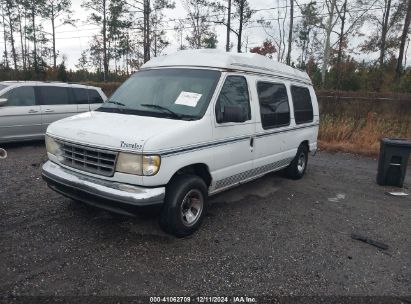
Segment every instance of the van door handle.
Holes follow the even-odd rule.
[[[253,148],[254,146],[254,137],[251,137],[250,140],[250,147]]]
[[[32,109],[28,111],[28,113],[33,114],[34,113],[38,113],[39,111]]]
[[[55,111],[51,109],[47,109],[43,112],[48,113],[54,112]]]

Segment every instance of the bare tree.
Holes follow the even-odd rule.
[[[4,6],[4,3],[1,3],[2,17],[3,30],[4,42],[4,55],[3,53],[4,59],[4,66],[7,68],[9,68],[8,56],[7,47],[7,39],[6,22]]]
[[[109,58],[107,48],[107,33],[108,13],[109,15],[108,6],[108,0],[85,0],[81,5],[86,9],[92,11],[89,17],[92,22],[97,25],[101,27],[101,32],[103,39],[102,38],[103,49],[103,53],[104,81],[106,81],[108,76],[109,70]]]
[[[175,2],[171,0],[154,0],[152,3],[151,0],[130,0],[127,4],[134,9],[136,13],[141,13],[143,18],[143,22],[137,22],[138,29],[142,30],[143,34],[143,50],[144,62],[150,60],[152,51],[156,55],[159,49],[163,47],[163,43],[166,43],[165,34],[163,30],[163,20],[164,18],[163,9],[171,9],[175,7]]]
[[[339,42],[337,60],[337,75],[336,88],[340,90],[341,78],[341,68],[342,54],[342,50],[344,38],[344,34],[346,18],[347,8],[347,0],[344,0],[344,3],[341,11],[337,9],[339,17],[341,20],[341,25],[340,29]]]
[[[406,43],[407,38],[409,34],[411,18],[411,0],[408,0],[407,10],[406,17],[405,16],[403,31],[401,36],[401,40],[396,70],[396,79],[399,80],[402,72],[402,64],[404,55],[404,51]]]
[[[320,27],[322,20],[319,16],[318,9],[315,2],[310,2],[310,3],[301,5],[299,6],[302,18],[301,17],[296,25],[295,30],[297,35],[295,41],[297,46],[301,48],[301,54],[299,59],[298,68],[304,69],[306,65],[309,56],[313,56],[313,49],[314,43],[317,47],[322,45],[317,40],[317,32]],[[311,44],[311,50],[309,49]]]
[[[379,52],[378,62],[381,68],[383,66],[387,54],[393,55],[398,49],[400,44],[400,40],[398,36],[402,29],[401,21],[406,12],[406,5],[405,0],[378,0],[376,3],[376,8],[380,8],[381,15],[378,14],[378,10],[371,10],[367,15],[367,21],[371,30],[369,30],[368,38],[364,42],[360,44],[360,50],[367,53]]]
[[[210,15],[210,7],[206,0],[182,0],[183,6],[187,13],[190,26],[189,35],[186,36],[186,39],[190,47],[195,49],[204,48],[215,48],[217,41],[217,37],[212,26],[209,21]]]
[[[231,24],[231,0],[228,0],[227,13],[227,18],[226,35],[226,51],[229,52],[230,50],[230,42]]]
[[[52,40],[53,62],[53,66],[56,70],[57,65],[56,36],[56,28],[57,28],[65,24],[69,24],[74,25],[75,20],[71,17],[72,13],[71,8],[71,0],[44,0],[41,9],[42,17],[49,20],[51,22],[52,34]],[[59,24],[56,23],[59,22]]]
[[[25,38],[25,26],[23,32],[23,17],[25,21],[25,16],[23,12],[24,8],[24,6],[22,3],[22,1],[18,1],[17,4],[18,20],[19,28],[20,42],[21,54],[23,70],[26,70],[26,51],[24,42]]]
[[[41,5],[42,1],[32,0],[28,0],[28,2],[26,3],[27,7],[28,5],[29,15],[31,19],[31,38],[33,42],[33,51],[34,69],[37,74],[39,71],[38,57],[37,46],[38,41],[37,32],[37,26],[36,22],[38,15],[38,7],[39,3]]]
[[[276,24],[275,26],[271,21],[262,19],[258,20],[258,23],[261,24],[266,34],[270,39],[271,42],[275,44],[275,47],[277,55],[277,62],[284,62],[284,57],[286,50],[286,35],[285,30],[288,10],[287,9],[283,11],[284,13],[283,15],[281,14],[280,3],[281,2],[277,1],[277,9],[275,12],[275,17],[273,18]]]
[[[379,63],[381,67],[383,66],[385,54],[386,41],[388,29],[388,25],[391,7],[391,0],[386,0],[384,1],[385,3],[383,17],[382,29],[380,46],[380,50]]]
[[[9,39],[11,46],[12,56],[14,65],[14,69],[17,70],[18,68],[17,62],[18,62],[15,39],[15,31],[17,24],[18,17],[17,14],[17,5],[14,1],[10,0],[6,0],[6,8],[7,16],[9,31]]]
[[[289,26],[288,45],[288,49],[287,53],[286,62],[287,65],[291,65],[291,52],[293,36],[293,30],[294,12],[294,0],[290,0],[290,19]]]
[[[337,22],[333,20],[336,3],[336,0],[326,0],[325,3],[327,7],[328,11],[328,18],[327,23],[325,28],[326,36],[324,46],[323,60],[323,64],[321,70],[321,82],[323,87],[325,86],[325,82],[326,74],[330,57],[330,37],[334,27],[336,23]]]

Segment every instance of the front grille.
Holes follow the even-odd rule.
[[[105,176],[113,176],[114,174],[117,155],[117,152],[114,152],[106,150],[65,142],[59,142],[62,153],[63,158],[62,163],[68,166],[81,170],[88,172]]]

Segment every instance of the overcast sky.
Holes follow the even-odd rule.
[[[86,19],[90,13],[81,8],[82,0],[71,0],[75,18],[80,19],[76,28],[69,26],[60,27],[57,42],[57,49],[67,57],[67,67],[74,68],[82,51],[87,49],[92,35],[98,32],[95,25],[89,24]],[[244,31],[244,37],[248,36],[248,43],[249,47],[261,45],[266,37],[263,28],[255,28]],[[187,15],[182,5],[180,0],[175,0],[176,8],[171,10],[165,10],[166,19],[186,18]],[[272,7],[277,7],[277,0],[272,1],[262,0],[249,0],[251,8],[256,9]],[[178,41],[173,30],[167,30],[167,35],[171,45],[162,53],[171,53],[176,51],[178,47]],[[226,28],[220,25],[215,27],[218,35],[218,48],[225,49],[226,33]],[[173,28],[175,22],[168,22],[166,28]],[[257,20],[263,14],[259,13],[253,16],[253,20]],[[285,0],[279,0],[280,6],[285,4]],[[234,43],[236,37],[232,35],[231,39]],[[270,13],[273,17],[274,10]]]
[[[74,69],[82,51],[88,49],[89,42],[93,34],[97,34],[98,30],[96,25],[90,24],[87,20],[90,13],[81,7],[82,0],[72,0],[73,17],[79,20],[76,27],[68,25],[61,26],[56,30],[57,34],[56,46],[60,54],[59,63],[63,54],[67,58],[66,63],[68,68]],[[257,20],[262,17],[275,18],[279,13],[281,17],[285,13],[284,9],[279,10],[269,8],[284,7],[290,0],[249,0],[251,9],[267,9],[253,14],[252,20]],[[249,28],[245,30],[243,41],[248,41],[248,47],[260,46],[267,36],[263,28],[255,22]],[[181,4],[181,0],[176,0],[176,8],[172,10],[165,10],[165,19],[186,18],[187,16]],[[162,53],[171,53],[177,50],[178,42],[173,30],[167,30],[168,39],[172,44]],[[225,49],[225,36],[226,30],[224,26],[215,26],[218,36],[218,48]],[[377,54],[357,54],[355,58],[360,59],[371,60],[376,58]],[[292,59],[296,61],[300,52],[296,46],[293,49]],[[361,41],[359,38],[351,38],[351,47]],[[175,22],[169,21],[166,28],[173,28]],[[50,31],[49,25],[45,22],[44,29]],[[300,15],[299,9],[295,8],[295,16]],[[299,0],[300,4],[307,2],[309,0]],[[232,34],[231,41],[234,42],[236,37]],[[408,53],[408,59],[411,54],[411,47]],[[296,17],[295,22],[300,21]],[[368,29],[361,30],[367,32]],[[336,36],[332,39],[337,39]]]

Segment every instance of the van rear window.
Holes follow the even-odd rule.
[[[292,100],[293,98],[294,112],[295,120],[296,124],[308,123],[313,121],[313,109],[312,102],[310,94],[309,89],[305,87],[292,86],[291,88]]]

